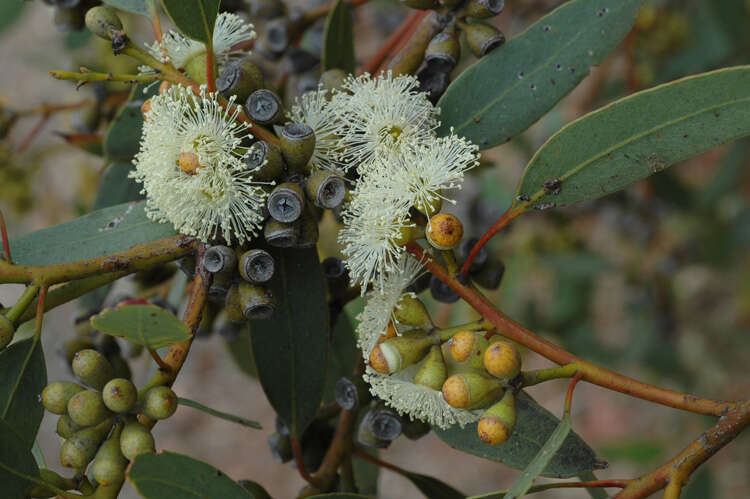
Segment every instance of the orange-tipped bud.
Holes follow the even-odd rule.
[[[369,358],[370,364],[376,371],[382,374],[389,374],[405,368],[423,359],[432,345],[439,341],[437,337],[432,335],[428,335],[422,331],[415,332],[407,332],[400,336],[385,341],[374,348],[371,353]]]
[[[429,243],[435,248],[441,250],[446,250],[454,248],[461,240],[463,236],[463,227],[461,222],[456,216],[446,213],[438,213],[431,218],[425,229],[425,235]]]
[[[442,390],[445,401],[453,407],[470,410],[485,406],[495,399],[503,390],[502,384],[496,379],[476,372],[466,372],[453,375],[448,378],[443,385]]]
[[[514,378],[519,374],[521,367],[521,358],[519,352],[511,343],[504,341],[494,341],[487,349],[484,354],[483,362],[486,370],[495,377],[507,380]]]
[[[480,369],[482,368],[482,361],[483,355],[488,346],[488,342],[482,333],[467,331],[462,331],[453,336],[449,342],[451,355],[456,361],[469,367]]]
[[[389,321],[388,327],[385,332],[381,334],[377,341],[377,345],[378,344],[382,343],[387,340],[398,336],[398,334],[393,321]]]
[[[515,398],[512,392],[508,389],[505,393],[502,399],[484,412],[478,424],[477,429],[478,435],[482,441],[490,445],[498,445],[503,443],[510,437],[513,432],[516,420]]]

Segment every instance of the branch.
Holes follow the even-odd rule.
[[[478,253],[494,235],[498,233],[520,214],[525,211],[511,208],[506,211],[481,237],[477,243],[472,248],[461,269],[461,273],[464,277],[468,275],[471,264]]]
[[[422,62],[425,50],[430,41],[444,28],[436,12],[431,12],[424,17],[418,27],[408,37],[408,41],[388,65],[388,68],[392,71],[394,75],[407,74],[413,74],[418,68]]]
[[[378,68],[386,61],[388,57],[395,48],[410,31],[427,15],[427,11],[415,11],[397,28],[381,46],[378,50],[362,67],[360,73],[375,73]]]
[[[499,311],[476,291],[462,284],[456,277],[450,276],[444,268],[425,253],[423,249],[414,243],[410,243],[405,247],[410,253],[426,262],[426,266],[433,274],[450,287],[480,314],[491,322],[502,335],[525,346],[539,354],[560,365],[575,363],[577,371],[582,375],[582,379],[594,384],[636,397],[664,405],[700,414],[722,416],[728,411],[738,406],[737,402],[716,401],[657,387],[641,382],[579,358],[531,332]]]
[[[156,81],[160,79],[159,74],[151,74],[137,75],[117,73],[106,73],[83,71],[86,68],[81,68],[83,72],[76,72],[57,70],[50,71],[50,75],[57,80],[71,80],[79,82],[79,86],[88,82],[97,81],[110,81],[125,82],[133,84],[142,83],[148,83]]]

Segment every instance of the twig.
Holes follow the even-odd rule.
[[[374,73],[386,60],[405,35],[426,16],[427,11],[415,11],[408,17],[404,21],[389,37],[380,47],[376,53],[363,65],[360,71],[362,73]]]
[[[58,80],[71,80],[85,83],[93,81],[108,81],[125,82],[133,84],[142,83],[148,83],[156,81],[160,79],[158,74],[149,74],[139,75],[116,73],[109,72],[109,73],[92,72],[86,71],[80,72],[76,72],[57,70],[52,70],[49,75]]]
[[[305,466],[302,451],[301,445],[298,438],[295,436],[291,436],[290,439],[293,454],[298,472],[303,479],[315,487],[320,488],[317,481],[310,475]]]
[[[413,74],[417,70],[423,59],[425,50],[434,36],[442,30],[443,26],[436,12],[432,11],[423,18],[420,24],[404,37],[406,41],[402,47],[395,48],[399,51],[387,66],[392,71],[394,75],[407,74]]]
[[[16,150],[17,154],[23,152],[31,143],[41,131],[46,123],[48,122],[50,115],[48,114],[43,114],[40,118],[37,123],[21,142],[18,146]]]
[[[520,210],[516,210],[509,208],[481,237],[472,248],[461,269],[461,274],[464,276],[468,276],[469,271],[471,264],[478,253],[486,244],[491,239],[504,228],[514,219],[524,211]]]
[[[2,239],[2,244],[4,252],[4,259],[10,264],[12,264],[12,259],[10,250],[9,241],[6,224],[4,218],[2,211],[0,209],[0,235]]]

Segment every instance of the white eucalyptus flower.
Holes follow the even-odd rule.
[[[217,63],[220,67],[225,65],[228,60],[234,56],[248,53],[245,51],[232,51],[232,47],[236,44],[254,39],[256,35],[253,25],[246,22],[235,14],[223,12],[217,16],[213,34],[213,48]],[[170,31],[164,35],[161,43],[156,42],[147,48],[152,56],[163,62],[171,62],[176,68],[184,68],[191,59],[205,51],[205,45],[201,42],[188,38],[181,33],[174,31]]]
[[[368,73],[355,78],[350,76],[343,85],[342,91],[336,93],[331,101],[331,105],[340,118],[336,128],[337,135],[341,137],[342,160],[350,166],[356,166],[361,173],[366,171],[368,162],[374,155],[387,157],[399,153],[407,144],[429,140],[433,137],[433,130],[438,125],[436,118],[439,110],[428,101],[426,93],[417,91],[419,83],[415,77],[409,75],[393,76],[390,71],[373,78]]]
[[[253,237],[261,226],[263,219],[261,212],[266,195],[258,183],[253,181],[254,170],[248,170],[243,161],[248,149],[241,145],[244,139],[252,137],[248,125],[235,121],[238,111],[231,98],[227,111],[222,108],[214,94],[207,94],[204,86],[200,96],[185,87],[173,85],[164,93],[151,98],[151,106],[144,121],[139,151],[134,160],[135,169],[130,176],[143,185],[142,193],[146,194],[148,216],[154,220],[172,223],[178,232],[195,236],[205,242],[221,234],[229,243],[236,239],[240,243]]]
[[[340,147],[339,138],[336,134],[338,115],[330,104],[327,97],[328,91],[321,86],[317,90],[307,92],[296,98],[295,104],[288,113],[287,118],[292,122],[308,124],[314,132],[316,141],[314,150],[310,162],[314,168],[335,171],[341,170],[342,166],[336,157],[336,152]]]

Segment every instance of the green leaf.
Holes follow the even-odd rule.
[[[39,468],[46,468],[47,466],[43,453],[39,445],[37,440],[35,440],[31,450],[33,456],[36,463]]]
[[[256,482],[249,480],[241,480],[240,482],[243,487],[249,492],[254,499],[272,499],[268,493],[263,486]]]
[[[510,490],[505,494],[504,499],[515,499],[524,496],[532,485],[534,480],[542,473],[558,450],[560,449],[571,430],[571,421],[569,412],[566,412],[562,419],[545,444],[524,470],[517,478],[514,482]]]
[[[520,392],[516,400],[517,420],[514,432],[506,442],[498,446],[492,446],[484,443],[477,436],[476,422],[461,429],[457,426],[444,430],[437,428],[433,429],[440,438],[454,448],[484,458],[500,462],[515,468],[525,469],[552,434],[559,421],[555,416],[538,404],[524,392]],[[555,454],[542,473],[545,476],[565,478],[575,476],[583,472],[602,468],[602,464],[596,457],[593,451],[575,432],[571,432],[565,440],[559,452]]]
[[[186,340],[190,338],[190,332],[187,326],[182,322],[170,311],[155,305],[125,305],[114,309],[107,309],[90,318],[92,326],[102,333],[121,337],[131,342],[153,350]]]
[[[39,476],[39,471],[28,444],[19,435],[5,420],[0,419],[0,482],[2,489],[2,496],[10,499],[25,498],[27,493],[35,484],[27,478]]]
[[[144,16],[151,17],[155,9],[154,0],[102,0],[107,4],[120,9]]]
[[[162,499],[170,497],[179,498],[189,497],[204,498],[245,499],[253,497],[250,493],[219,470],[206,463],[181,454],[165,451],[159,454],[141,454],[135,460],[128,475],[129,480],[143,497],[147,499]]]
[[[335,6],[329,13],[326,21],[321,62],[322,70],[337,69],[343,70],[347,73],[354,73],[355,67],[355,61],[353,27],[351,7],[348,3],[342,0],[337,0]]]
[[[299,436],[313,419],[320,404],[325,383],[325,370],[328,346],[329,324],[325,287],[316,249],[291,249],[267,248],[275,260],[276,272],[270,283],[270,288],[276,301],[276,309],[271,318],[266,320],[252,321],[250,328],[252,348],[261,384],[273,408],[293,434]]]
[[[239,424],[248,427],[256,429],[262,429],[262,426],[257,422],[238,416],[213,409],[190,399],[179,397],[178,400],[179,404],[196,409],[200,410],[215,417]]]
[[[634,22],[642,0],[574,0],[565,3],[501,47],[495,50],[465,71],[451,84],[439,102],[441,125],[438,132],[446,136],[454,126],[456,133],[466,137],[483,149],[505,143],[534,123],[574,88],[589,72],[589,68],[602,62],[629,31]]]
[[[12,25],[19,18],[22,13],[24,8],[27,4],[26,0],[6,0],[0,3],[0,33]]]
[[[558,131],[538,151],[527,166],[518,189],[514,206],[530,206],[541,207],[562,206],[601,197],[666,168],[675,163],[713,148],[721,144],[750,134],[750,66],[740,66],[689,77],[653,88],[622,99],[577,120]],[[562,183],[557,193],[544,191],[544,184],[551,180],[558,180]]]
[[[219,10],[220,0],[162,0],[162,4],[164,9],[177,27],[184,35],[195,40],[208,44],[212,42],[213,31],[215,23]]]
[[[136,245],[176,235],[172,225],[159,223],[149,220],[145,213],[143,201],[118,205],[95,211],[77,219],[16,238],[10,242],[14,263],[35,266],[63,263],[97,257],[126,250]]]
[[[354,319],[364,306],[361,297],[349,303],[340,313],[331,336],[326,373],[326,383],[323,398],[324,402],[334,401],[334,388],[337,381],[342,377],[351,376],[356,366],[359,352],[356,343]]]
[[[433,477],[417,473],[407,472],[404,476],[409,480],[429,499],[464,499],[466,495],[458,491],[449,485]]]
[[[141,107],[146,100],[158,93],[158,85],[150,83],[136,85],[131,91],[128,99],[119,109],[106,134],[104,141],[104,150],[109,160],[114,161],[129,162],[139,150],[143,119]]]
[[[15,342],[0,353],[0,418],[13,428],[30,450],[34,444],[38,430],[42,420],[44,410],[39,400],[39,396],[47,383],[46,366],[41,344],[33,338],[29,338],[22,341]]]

